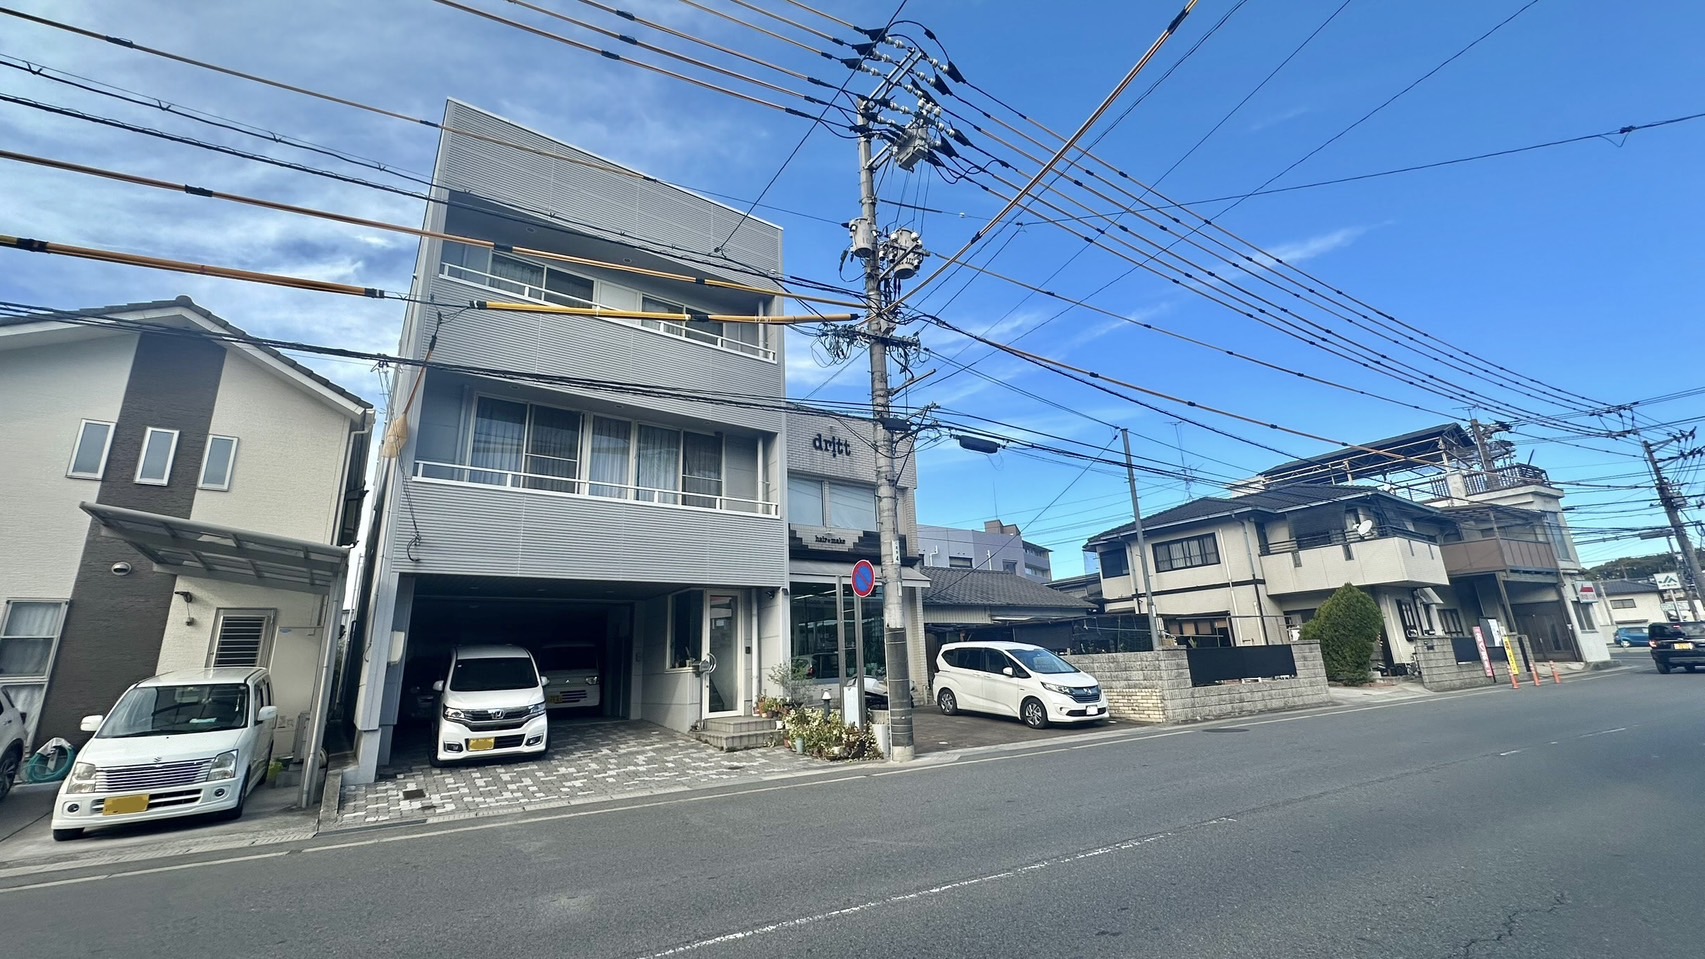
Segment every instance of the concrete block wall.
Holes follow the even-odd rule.
[[[1416,646],[1416,656],[1422,672],[1422,683],[1428,689],[1434,691],[1449,691],[1493,685],[1494,680],[1488,678],[1480,661],[1457,663],[1452,645],[1446,641],[1434,644],[1435,648],[1428,650],[1425,642]],[[1508,682],[1508,668],[1494,660],[1494,668],[1497,674],[1497,681]]]
[[[1097,654],[1068,657],[1074,666],[1096,677],[1106,692],[1111,716],[1138,722],[1157,723],[1189,722],[1329,704],[1322,657],[1316,644],[1297,644],[1292,647],[1297,666],[1298,678],[1194,687],[1190,682],[1187,653],[1183,650],[1162,650],[1157,652]]]

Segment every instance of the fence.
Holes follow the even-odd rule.
[[[1298,673],[1292,647],[1288,645],[1266,646],[1246,646],[1190,649],[1186,650],[1191,686],[1211,686],[1221,682],[1254,679],[1294,678]]]
[[[1193,650],[1173,649],[1150,652],[1068,655],[1071,664],[1096,677],[1106,694],[1113,717],[1149,723],[1188,722],[1329,704],[1327,684],[1318,644],[1301,644],[1294,646],[1245,647]],[[1205,666],[1239,663],[1238,676],[1224,676],[1205,685],[1197,683],[1196,664],[1199,659]],[[1240,659],[1223,655],[1249,651],[1258,655]],[[1241,679],[1268,679],[1272,681],[1244,683]],[[1290,679],[1274,675],[1283,668]],[[1262,658],[1260,653],[1269,651],[1271,658]]]

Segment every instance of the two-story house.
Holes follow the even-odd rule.
[[[595,645],[601,683],[597,716],[645,720],[684,731],[713,718],[746,715],[776,665],[790,660],[802,641],[789,629],[795,610],[874,548],[874,467],[866,423],[797,423],[786,413],[782,330],[755,321],[780,313],[781,230],[774,225],[452,100],[448,106],[435,169],[440,199],[427,209],[426,228],[445,237],[423,241],[399,351],[414,362],[396,380],[377,495],[380,500],[353,673],[361,677],[349,705],[358,762],[345,781],[360,783],[386,764],[413,691],[429,685],[448,651],[460,643],[511,642],[544,653],[563,643]],[[537,306],[541,312],[478,308],[493,302]],[[880,604],[866,606],[880,630]]]
[[[0,484],[8,491],[0,528],[0,680],[28,715],[36,743],[57,735],[81,743],[80,717],[105,712],[128,685],[166,669],[230,666],[269,666],[280,719],[274,750],[289,754],[302,716],[315,708],[341,619],[344,555],[359,528],[372,414],[370,404],[279,353],[247,341],[247,334],[184,297],[171,300],[0,320]]]

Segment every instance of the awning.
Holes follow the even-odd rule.
[[[821,560],[789,559],[788,564],[788,572],[790,579],[800,579],[811,581],[833,582],[836,577],[850,578],[855,560],[841,562]],[[902,582],[906,587],[927,588],[931,580],[912,567],[902,567]]]
[[[304,592],[326,593],[337,583],[347,560],[347,548],[230,528],[186,519],[85,502],[79,505],[102,526],[103,535],[122,539],[153,562],[161,572]]]

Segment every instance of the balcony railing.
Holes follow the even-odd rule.
[[[1353,531],[1333,530],[1320,533],[1306,534],[1293,540],[1271,541],[1261,549],[1261,555],[1277,555],[1328,546],[1350,544],[1370,540],[1394,538],[1433,544],[1440,542],[1437,537],[1396,526],[1380,525],[1365,535]]]
[[[780,517],[779,503],[674,489],[665,489],[571,477],[522,472],[429,461],[415,461],[413,475],[418,481],[464,485],[518,489],[545,495],[627,501],[652,506]]]
[[[1441,554],[1448,572],[1453,575],[1522,570],[1553,572],[1560,568],[1556,553],[1550,543],[1500,538],[1488,538],[1442,544]]]
[[[440,276],[511,294],[520,299],[543,304],[595,309],[603,305],[593,301],[561,293],[545,288],[450,263],[441,263]],[[637,319],[611,316],[600,319],[635,326],[675,338],[689,340],[716,348],[774,362],[775,352],[763,346],[747,343],[706,330],[692,327],[684,323],[670,320]]]
[[[1530,485],[1550,485],[1548,474],[1541,468],[1525,464],[1513,464],[1488,471],[1467,473],[1464,477],[1467,491],[1471,494]]]

